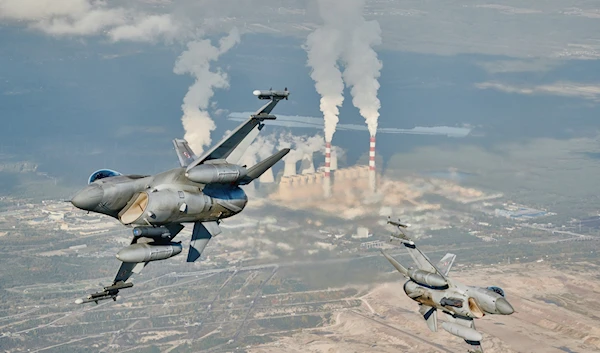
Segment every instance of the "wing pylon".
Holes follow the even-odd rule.
[[[93,293],[87,296],[86,299],[78,299],[74,302],[77,304],[81,304],[93,302],[97,303],[102,300],[112,299],[116,301],[120,290],[133,287],[133,283],[129,282],[125,282],[134,274],[139,274],[142,270],[149,262],[122,262],[113,281],[112,285],[103,288],[103,291]],[[169,230],[168,237],[164,238],[155,238],[154,241],[170,242],[184,227],[178,223],[174,223],[163,226]],[[130,244],[130,245],[138,243],[138,240],[143,239],[142,242],[150,239],[143,236],[137,236],[134,229],[134,236]]]
[[[417,248],[414,242],[408,236],[404,231],[409,225],[399,222],[391,221],[388,217],[388,224],[391,224],[397,227],[401,234],[392,234],[392,237],[399,239],[399,241],[403,243],[412,259],[417,265],[419,269],[432,273],[437,273],[448,282],[448,279],[445,273],[436,267],[432,262],[421,250]]]

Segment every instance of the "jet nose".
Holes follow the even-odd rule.
[[[102,200],[104,192],[100,185],[93,184],[86,187],[81,190],[72,198],[71,203],[77,208],[90,211],[95,209],[99,205]]]
[[[501,314],[505,315],[509,315],[513,313],[514,311],[513,307],[511,306],[505,298],[500,298],[496,300],[496,304],[495,304],[497,311]]]

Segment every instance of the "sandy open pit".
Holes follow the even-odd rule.
[[[476,321],[476,328],[484,334],[483,347],[485,352],[492,353],[525,352],[545,353],[584,352],[600,352],[600,267],[588,263],[570,265],[568,270],[559,270],[546,263],[536,263],[504,266],[496,268],[473,268],[466,270],[453,270],[451,276],[468,284],[493,285],[502,287],[516,312],[509,316],[488,315]],[[417,311],[417,304],[409,299],[402,290],[403,281],[399,274],[398,282],[378,285],[363,297],[363,304],[359,310],[347,310],[334,313],[334,321],[331,325],[321,328],[303,330],[270,343],[253,347],[250,351],[255,353],[296,352],[319,352],[336,353],[361,352],[466,352],[466,346],[462,340],[442,330],[436,333],[430,332]]]

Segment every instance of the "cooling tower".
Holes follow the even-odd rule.
[[[273,183],[274,181],[274,177],[273,172],[271,168],[270,167],[267,171],[262,174],[259,178],[260,183]]]
[[[315,173],[315,170],[312,158],[312,153],[306,153],[303,158],[301,164],[300,171],[301,169],[301,174],[308,174]]]
[[[296,160],[292,160],[288,158],[284,163],[284,172],[283,176],[290,176],[295,175],[297,174],[296,169]]]
[[[373,135],[370,139],[369,160],[369,186],[371,191],[375,193],[376,185],[376,180],[375,159],[375,146],[376,140],[374,136]]]
[[[331,144],[330,142],[326,142],[325,155],[325,171],[324,169],[325,174],[324,178],[325,178],[323,183],[324,189],[324,196],[326,197],[330,197],[331,195],[331,181],[330,177],[331,165]]]

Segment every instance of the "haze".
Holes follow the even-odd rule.
[[[383,239],[393,255],[403,256],[401,249],[387,243],[388,230],[379,222],[389,215],[411,223],[417,238],[436,261],[447,251],[458,254],[457,276],[468,281],[495,281],[517,300],[517,314],[483,325],[485,352],[588,352],[600,349],[600,332],[593,298],[599,294],[598,267],[600,142],[600,5],[591,1],[351,1],[358,11],[322,17],[318,0],[259,0],[183,1],[0,0],[0,284],[0,351],[80,351],[86,347],[111,347],[115,351],[211,351],[294,352],[311,343],[315,351],[419,351],[418,336],[456,352],[460,344],[446,333],[430,334],[410,301],[402,296],[401,277],[393,273],[378,251],[362,243]],[[130,231],[105,218],[85,214],[65,204],[95,170],[109,168],[127,174],[151,174],[179,166],[170,140],[185,137],[197,153],[218,141],[261,104],[251,92],[267,88],[291,90],[290,99],[276,108],[280,119],[266,126],[258,142],[249,149],[244,163],[252,164],[276,148],[291,147],[290,159],[273,167],[273,177],[246,189],[251,198],[248,211],[224,225],[224,233],[206,248],[207,260],[189,267],[177,256],[133,279],[137,286],[119,302],[80,310],[70,300],[101,282],[108,283],[118,264],[113,254],[130,240]],[[303,170],[326,171],[325,140],[331,140],[336,156],[332,197],[326,202],[320,180],[298,181]],[[377,193],[368,193],[369,136],[376,135]],[[588,336],[571,335],[569,327],[586,324]],[[334,8],[351,4],[346,0],[320,0]],[[583,272],[589,287],[577,281]],[[569,320],[559,323],[557,311]]]

